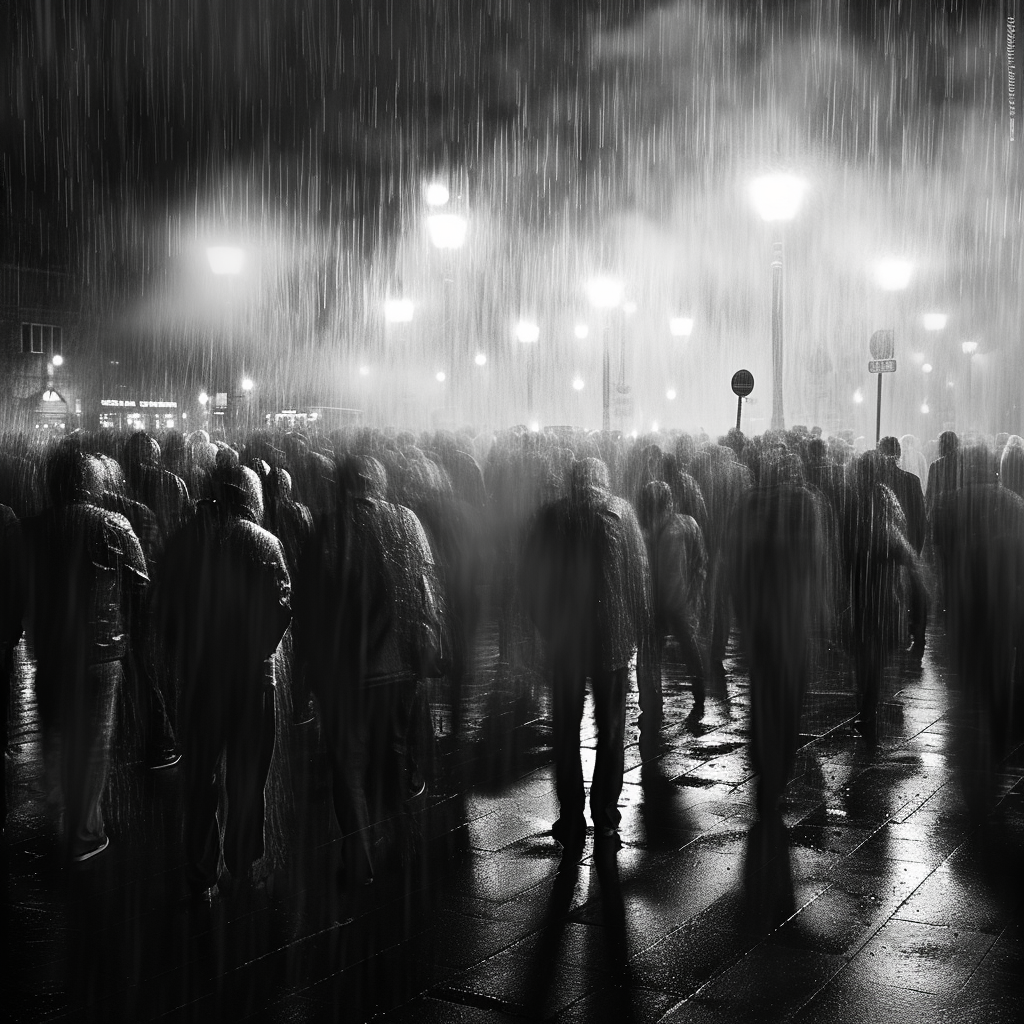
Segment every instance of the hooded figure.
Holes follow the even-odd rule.
[[[108,847],[101,804],[107,778],[116,699],[122,676],[122,660],[128,655],[130,638],[141,639],[144,593],[149,581],[141,545],[126,519],[93,503],[102,491],[103,472],[98,461],[69,445],[57,446],[46,469],[52,507],[22,522],[27,562],[29,640],[36,659],[36,693],[45,746],[51,756],[60,738],[60,769],[65,808],[65,828],[71,858],[85,861]]]
[[[607,469],[601,461],[588,458],[574,464],[570,473],[570,495],[543,506],[529,531],[522,571],[522,588],[533,621],[545,641],[553,678],[553,737],[560,816],[551,832],[568,851],[580,850],[585,837],[585,795],[580,752],[580,729],[587,676],[592,681],[598,733],[596,761],[590,795],[590,809],[597,839],[616,839],[620,816],[617,805],[623,782],[625,703],[630,658],[641,642],[646,642],[651,627],[648,566],[643,537],[630,504],[610,494]]]
[[[262,496],[258,478],[250,469],[238,466],[217,470],[212,479],[215,502],[201,506],[197,515],[167,546],[158,587],[156,613],[164,645],[178,671],[182,693],[180,727],[185,773],[185,842],[189,882],[197,893],[211,888],[216,882],[221,843],[217,811],[222,756],[226,754],[224,777],[228,806],[223,849],[225,865],[235,881],[243,880],[264,849],[264,790],[274,749],[275,719],[273,656],[291,618],[290,582],[281,542],[261,526]]]

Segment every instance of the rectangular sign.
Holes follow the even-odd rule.
[[[879,359],[877,360],[869,360],[868,367],[870,373],[884,373],[896,371],[896,359]]]

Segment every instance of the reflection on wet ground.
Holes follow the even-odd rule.
[[[964,805],[956,761],[956,715],[933,636],[921,672],[891,672],[880,723],[881,751],[872,758],[848,730],[855,704],[841,658],[829,657],[806,704],[797,767],[778,827],[754,827],[747,682],[734,649],[724,685],[709,689],[703,716],[694,715],[690,686],[669,651],[662,734],[639,743],[635,689],[630,696],[621,851],[587,848],[566,860],[548,832],[555,816],[545,682],[525,666],[499,669],[489,636],[466,700],[463,735],[451,735],[451,711],[440,683],[427,688],[435,740],[425,766],[432,777],[428,794],[391,813],[374,831],[389,868],[371,885],[347,892],[337,880],[338,845],[321,740],[315,724],[290,730],[287,770],[279,779],[270,877],[257,887],[206,902],[188,898],[182,870],[178,773],[145,774],[126,726],[108,800],[111,851],[81,871],[62,870],[26,673],[11,725],[12,812],[6,826],[5,1002],[11,1020],[108,1019],[357,1020],[380,1014],[392,1021],[914,1020],[1017,1020],[1024,1003],[1024,944],[1019,877],[1024,847],[1024,749],[998,768],[996,814],[978,818]],[[592,769],[594,740],[588,709],[584,727],[584,770]]]

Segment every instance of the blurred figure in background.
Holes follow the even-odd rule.
[[[597,841],[617,840],[620,815],[617,804],[623,783],[625,708],[629,662],[640,642],[647,643],[651,626],[648,567],[643,537],[629,502],[611,495],[607,468],[600,460],[589,458],[575,463],[571,468],[569,496],[544,505],[530,528],[523,562],[522,585],[530,615],[545,642],[552,676],[552,720],[559,817],[551,831],[570,856],[581,850],[586,836],[585,793],[580,751],[580,732],[587,676],[592,682],[598,733],[596,759],[590,794],[590,808]]]
[[[15,649],[21,637],[25,583],[20,531],[17,517],[9,506],[0,504],[0,759],[0,784],[3,788],[0,798],[0,834],[4,830],[7,811],[6,756],[8,741],[8,718],[11,701],[11,688],[14,671]]]
[[[116,699],[130,642],[142,642],[145,591],[149,582],[143,551],[126,518],[99,507],[97,502],[104,485],[100,462],[68,443],[54,449],[46,469],[51,508],[22,522],[26,547],[28,592],[28,634],[36,662],[36,694],[48,766],[59,762],[66,834],[70,858],[81,863],[108,847],[101,805],[107,778]]]

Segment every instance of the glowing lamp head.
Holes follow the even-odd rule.
[[[921,413],[926,415],[930,413],[930,408],[927,402],[924,402],[920,408]]]
[[[948,320],[948,315],[943,313],[925,313],[922,318],[924,329],[928,331],[940,331],[945,328]]]
[[[922,372],[927,374],[931,373],[933,369],[932,364],[928,363],[924,363],[922,366]]]
[[[864,395],[862,389],[857,389],[854,393],[853,397],[853,401],[858,404],[863,403],[864,399]]]
[[[484,353],[480,352],[475,355],[474,360],[475,364],[479,367],[486,365],[487,361],[487,357]]]
[[[515,327],[515,336],[519,342],[528,344],[535,343],[539,340],[540,332],[539,326],[534,322],[525,320],[521,320]]]
[[[446,205],[450,198],[450,193],[448,188],[443,182],[433,182],[426,185],[424,191],[425,200],[429,207],[440,207]]]
[[[64,361],[63,357],[59,354],[55,354],[52,359],[52,365],[55,367],[60,367]]]
[[[367,365],[363,365],[359,367],[359,375],[365,377],[369,376],[370,372],[370,367]]]
[[[769,222],[793,220],[807,188],[807,182],[803,179],[789,174],[775,174],[758,177],[750,185],[750,197],[757,212],[764,221]]]
[[[446,380],[446,375],[444,371],[439,371],[435,374],[435,378],[437,382],[442,383]]]
[[[575,337],[580,340],[585,340],[589,335],[589,326],[583,323],[575,324],[574,331]]]
[[[227,275],[237,275],[242,272],[244,265],[244,251],[236,247],[215,246],[207,249],[207,256],[210,268],[213,274],[220,276]]]
[[[669,326],[670,334],[674,337],[687,337],[691,335],[694,325],[694,319],[689,317],[672,317],[669,322]]]
[[[595,307],[601,309],[612,309],[618,307],[622,302],[624,287],[622,282],[615,278],[603,274],[592,278],[586,283],[586,290],[589,301]]]
[[[531,421],[529,425],[530,432],[538,433],[540,429],[540,425],[538,421]]]
[[[414,314],[414,305],[412,301],[408,299],[387,299],[384,303],[384,312],[385,320],[390,323],[407,323],[412,321]]]
[[[666,392],[666,399],[670,401],[674,401],[677,396],[677,391],[673,388],[669,388]]]
[[[241,381],[241,386],[243,391],[247,393],[251,392],[254,387],[254,382],[251,378],[247,377]]]
[[[428,233],[432,244],[439,249],[449,250],[461,248],[466,239],[468,224],[465,218],[455,214],[432,214],[427,219]]]
[[[634,301],[627,301],[622,304],[622,310],[624,314],[631,315],[637,311],[637,303]]]
[[[205,406],[209,401],[209,395],[205,391],[201,391],[198,396],[198,400],[200,404]]]
[[[879,287],[887,291],[896,291],[905,289],[909,284],[912,274],[912,264],[905,260],[893,258],[885,258],[876,263],[874,269],[875,280]]]
[[[579,375],[573,379],[572,385],[573,389],[578,392],[583,390],[585,386],[585,382]]]
[[[966,341],[962,343],[962,350],[965,355],[972,356],[975,354],[978,348],[978,341]]]

